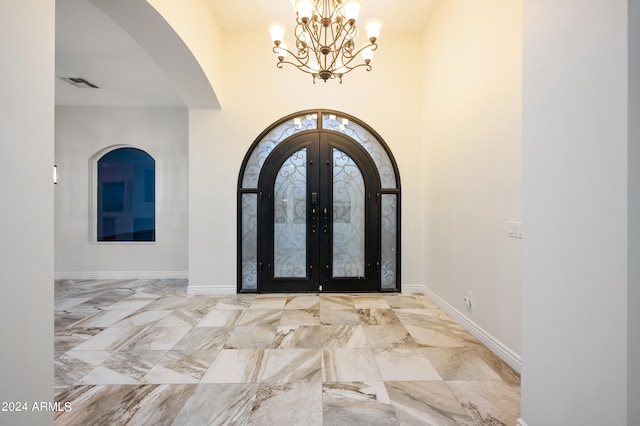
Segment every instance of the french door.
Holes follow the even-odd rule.
[[[380,249],[379,245],[380,225],[380,182],[375,164],[361,146],[334,132],[310,132],[295,135],[279,144],[268,157],[260,175],[258,189],[258,291],[265,292],[363,292],[380,291]]]

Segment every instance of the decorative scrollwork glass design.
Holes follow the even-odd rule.
[[[307,237],[306,227],[307,207],[306,203],[307,193],[307,170],[306,166],[307,150],[304,148],[291,155],[282,165],[277,175],[274,187],[274,277],[278,278],[287,277],[306,277],[307,251],[306,243]]]
[[[322,125],[323,129],[339,132],[351,138],[360,144],[369,154],[372,158],[378,170],[383,188],[396,188],[397,186],[394,167],[385,149],[373,135],[361,126],[349,120],[349,119],[332,114],[323,114],[322,119]]]
[[[397,195],[393,194],[383,194],[381,198],[381,216],[382,220],[381,233],[381,289],[395,289],[397,286],[397,218],[398,214],[397,207]]]
[[[249,290],[257,289],[257,208],[258,204],[257,199],[257,194],[243,194],[241,199],[242,203],[242,255],[241,259],[242,265],[242,289]]]
[[[333,148],[333,272],[333,277],[364,277],[365,273],[365,188],[364,179],[360,170],[352,158],[340,150]]]
[[[279,125],[262,138],[258,145],[253,151],[245,167],[242,185],[244,189],[257,187],[261,169],[266,159],[275,147],[290,136],[303,131],[317,129],[317,114],[306,114],[306,115],[294,118]]]

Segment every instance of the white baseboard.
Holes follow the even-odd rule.
[[[402,289],[403,293],[418,293],[423,294],[455,320],[468,331],[478,339],[493,352],[515,370],[519,373],[521,372],[521,357],[516,353],[465,315],[441,298],[431,290],[422,285],[403,285]],[[526,426],[523,421],[522,425]]]
[[[425,294],[426,289],[425,286],[418,284],[402,284],[402,291],[400,291],[404,294],[411,294],[416,293]]]
[[[54,275],[55,280],[64,280],[62,279],[75,280],[104,279],[188,279],[188,271],[80,271],[57,271]]]
[[[527,425],[523,419],[519,418],[517,420],[516,426],[527,426]]]
[[[190,295],[235,295],[237,292],[237,288],[235,285],[219,286],[195,286],[190,284],[187,289],[187,294]]]

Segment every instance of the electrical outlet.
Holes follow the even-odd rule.
[[[472,293],[469,291],[468,290],[464,298],[464,302],[467,309],[471,309],[472,305]]]

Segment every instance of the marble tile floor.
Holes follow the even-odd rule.
[[[55,282],[55,401],[71,403],[71,411],[55,413],[55,425],[440,425],[515,425],[520,413],[520,376],[423,295],[411,294],[278,294],[202,296],[186,295],[186,280],[90,280]]]

